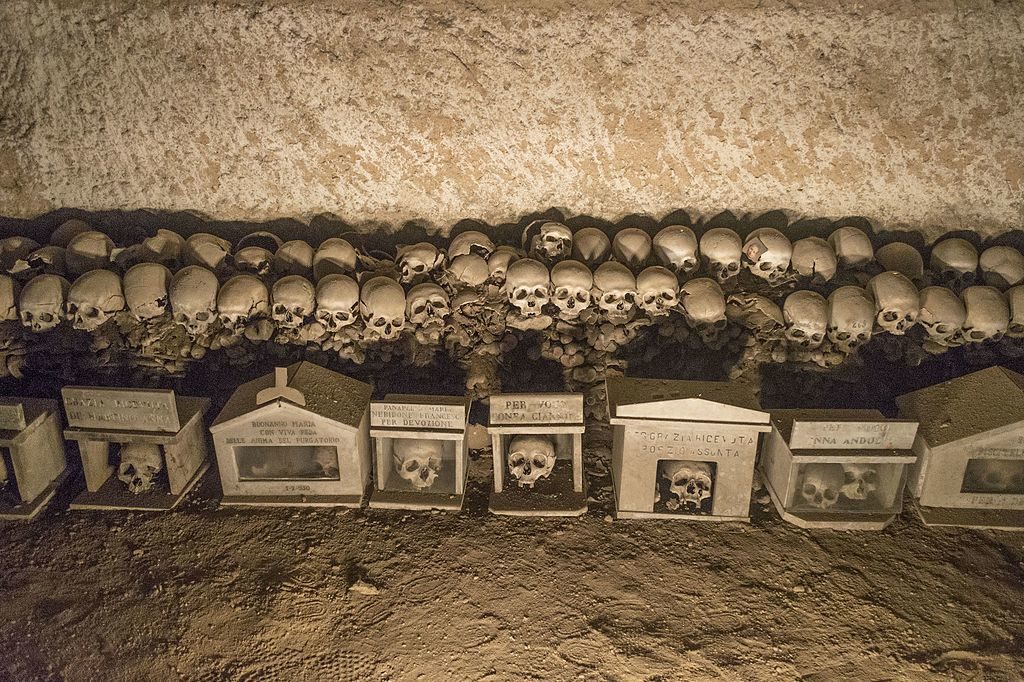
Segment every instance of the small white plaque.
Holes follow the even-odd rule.
[[[918,426],[918,422],[908,421],[819,421],[795,420],[792,426],[789,442],[790,449],[817,449],[821,450],[860,449],[885,450],[891,449],[906,450],[912,448]]]
[[[62,393],[69,426],[74,428],[105,429],[127,431],[148,431],[176,433],[180,428],[175,395],[172,390],[145,390],[122,388],[82,387],[64,387]]]
[[[20,402],[5,402],[0,402],[0,429],[6,430],[19,431],[27,427],[26,423],[23,406]]]
[[[464,406],[457,405],[411,403],[373,402],[370,409],[372,428],[390,428],[405,429],[463,431],[467,425]]]
[[[490,396],[490,425],[551,424],[581,424],[583,420],[583,395],[571,393],[553,393],[549,394],[507,394]]]

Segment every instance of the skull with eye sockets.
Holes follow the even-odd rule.
[[[359,318],[359,285],[352,277],[342,274],[333,273],[323,276],[317,283],[315,292],[316,306],[315,319],[329,332],[335,332],[354,323]]]
[[[553,289],[552,301],[559,310],[559,317],[564,320],[572,320],[578,318],[580,314],[591,305],[591,290],[593,286],[593,274],[587,266],[577,260],[566,260],[558,263],[551,269],[551,278]]]
[[[728,325],[725,296],[719,284],[710,278],[697,278],[685,282],[680,288],[680,295],[684,318],[706,344],[714,344]]]
[[[966,344],[1000,340],[1008,329],[1010,322],[1010,312],[1007,300],[1001,292],[994,287],[984,286],[973,286],[965,288],[961,295],[966,314],[961,333],[958,338],[960,342]]]
[[[831,246],[823,239],[816,237],[810,237],[794,242],[791,262],[792,268],[802,277],[809,279],[817,283],[829,282],[835,275],[837,271],[837,258]]]
[[[421,242],[412,245],[399,247],[397,251],[397,263],[401,272],[401,282],[408,284],[414,284],[420,282],[437,270],[443,267],[446,261],[445,254],[433,245],[427,242]]]
[[[902,336],[915,324],[920,312],[920,303],[918,290],[908,278],[899,272],[888,271],[875,276],[869,281],[867,289],[875,301],[876,307],[876,325],[891,334]]]
[[[251,274],[240,274],[228,279],[220,289],[217,298],[217,310],[222,326],[236,334],[242,333],[249,322],[256,318],[267,315],[270,309],[270,294],[263,281]]]
[[[275,282],[271,290],[271,316],[279,329],[288,330],[296,330],[302,327],[314,315],[316,304],[316,291],[314,285],[307,279],[299,275],[288,275]]]
[[[698,246],[698,242],[692,230],[688,227],[681,225],[672,225],[664,228],[655,235],[653,242],[653,250],[660,264],[680,277],[688,276],[696,270],[700,264]]]
[[[827,329],[827,336],[840,352],[851,353],[869,341],[872,336],[876,313],[874,301],[864,289],[854,286],[844,286],[833,292],[828,298],[829,312],[829,323]]]
[[[522,244],[532,258],[549,263],[559,261],[570,257],[573,245],[573,235],[571,231],[566,225],[552,221],[536,221],[526,226],[522,236]]]
[[[1024,255],[1012,247],[1006,246],[994,246],[984,250],[979,259],[979,264],[985,284],[1003,290],[1024,283]]]
[[[549,300],[551,292],[550,274],[546,266],[536,260],[529,258],[524,258],[514,261],[509,265],[504,285],[504,289],[510,303],[517,308],[520,314],[525,317],[535,317],[541,315],[543,307]]]
[[[57,275],[40,275],[30,280],[22,289],[19,301],[21,324],[35,333],[47,332],[57,328],[66,317],[66,302],[70,287],[69,281]]]
[[[360,309],[367,333],[371,339],[389,341],[398,338],[405,327],[406,321],[406,295],[401,285],[395,281],[385,276],[377,276],[370,279],[362,285],[360,293]]]
[[[966,317],[966,312],[963,302],[953,291],[944,287],[933,286],[922,289],[920,293],[920,311],[917,322],[926,332],[930,341],[941,346],[947,347],[959,344],[955,341],[962,332],[962,328]]]
[[[153,262],[136,264],[126,272],[123,278],[123,291],[127,306],[136,320],[141,322],[158,318],[168,311],[170,303],[169,298],[169,290],[172,274],[166,266]]]
[[[613,323],[622,323],[632,319],[635,309],[637,293],[635,276],[623,263],[608,261],[599,265],[594,273],[594,286],[592,292],[592,298],[596,300],[605,317]]]
[[[679,303],[679,286],[677,276],[667,268],[660,266],[650,266],[642,271],[637,278],[638,305],[651,317],[660,317],[668,315]]]
[[[552,472],[556,462],[555,445],[549,437],[541,435],[518,435],[513,438],[509,445],[509,452],[507,460],[509,473],[514,477],[520,487],[533,488],[537,481],[543,478],[548,478]]]
[[[792,243],[779,231],[773,228],[760,228],[752,232],[748,237],[743,246],[744,265],[755,276],[772,284],[778,284],[784,279],[789,268],[793,251]]]
[[[812,291],[800,290],[792,293],[786,297],[783,306],[783,313],[786,324],[785,338],[792,344],[806,350],[813,350],[820,347],[825,337],[829,319],[828,303],[820,294]]]
[[[838,502],[840,493],[845,483],[845,473],[842,465],[834,463],[812,463],[803,466],[800,494],[806,504],[819,509],[828,510]]]
[[[700,254],[710,275],[720,283],[724,283],[734,279],[738,276],[742,266],[742,242],[738,234],[728,228],[713,228],[702,235],[699,245]]]
[[[72,326],[76,329],[86,331],[94,331],[111,319],[118,312],[124,310],[126,304],[124,298],[121,280],[115,273],[107,270],[97,269],[88,272],[77,278],[70,288],[67,299],[67,315],[72,321]]]
[[[407,320],[417,327],[442,324],[451,312],[450,297],[444,289],[435,283],[425,282],[415,286],[407,293]]]
[[[945,286],[957,289],[975,284],[979,259],[977,251],[971,243],[963,239],[957,238],[951,238],[940,241],[933,246],[930,257],[929,266],[936,282]]]

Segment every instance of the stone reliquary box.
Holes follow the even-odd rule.
[[[489,508],[495,514],[531,516],[576,516],[584,513],[587,508],[582,452],[582,435],[584,431],[583,395],[578,393],[531,393],[494,395],[490,397],[488,431],[491,436],[494,472],[494,490],[491,494]]]
[[[75,498],[69,506],[73,509],[120,509],[154,511],[165,511],[174,508],[198,482],[209,466],[207,443],[203,417],[209,405],[209,399],[178,396],[171,390],[72,386],[61,389],[67,420],[65,439],[77,441],[85,476],[86,490]]]
[[[784,520],[802,527],[871,530],[881,530],[901,512],[907,467],[917,460],[912,448],[918,425],[915,420],[890,420],[877,410],[803,409],[772,411],[772,432],[766,436],[760,459],[760,470],[773,504]]]
[[[1000,367],[993,367],[901,396],[897,400],[902,416],[918,419],[921,424],[913,447],[919,459],[910,472],[908,487],[917,501],[920,514],[926,525],[1002,529],[1024,529],[1024,375]]]
[[[28,520],[36,517],[53,497],[66,477],[66,462],[58,401],[28,398],[0,398],[0,519],[17,519]]]
[[[466,438],[469,403],[466,397],[417,395],[387,395],[383,400],[371,402],[370,412],[370,434],[374,440],[374,475],[375,487],[368,505],[373,508],[458,510],[462,507],[468,470],[468,454]]]
[[[747,388],[725,382],[683,381],[610,377],[607,382],[610,422],[613,426],[612,471],[617,517],[627,519],[655,518],[718,521],[749,521],[750,496],[759,435],[770,430],[769,414],[761,410],[755,395]]]
[[[369,418],[370,386],[304,360],[244,384],[233,393],[211,427],[224,496],[222,503],[228,505],[326,506],[360,507],[371,477]]]

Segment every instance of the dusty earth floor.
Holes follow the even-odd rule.
[[[767,505],[755,504],[752,525],[612,521],[607,431],[588,432],[589,480],[594,500],[586,517],[570,520],[497,518],[487,513],[488,461],[474,461],[467,507],[460,515],[365,511],[233,510],[216,506],[219,485],[213,470],[180,510],[165,514],[53,512],[32,525],[1,525],[0,678],[15,680],[795,680],[1017,680],[1024,676],[1024,535],[923,527],[911,511],[881,533],[809,532],[784,524]]]

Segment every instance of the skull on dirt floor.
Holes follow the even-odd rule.
[[[368,332],[378,340],[393,340],[401,334],[406,322],[406,294],[399,282],[384,276],[377,276],[370,279],[362,285],[360,293],[360,311]]]
[[[854,286],[844,286],[833,292],[828,298],[829,310],[829,322],[826,335],[840,352],[850,353],[869,341],[872,335],[876,313],[874,301],[864,289]]]
[[[422,327],[434,323],[443,323],[451,311],[449,294],[436,283],[424,282],[413,287],[407,294],[407,320],[415,326]]]
[[[473,253],[457,256],[453,258],[446,269],[449,278],[458,288],[469,287],[477,287],[486,283],[491,274],[487,261],[482,257]]]
[[[311,245],[302,240],[292,240],[284,243],[277,249],[274,255],[274,263],[273,268],[279,276],[296,275],[307,277],[311,277],[313,273],[313,267],[314,251]]]
[[[515,261],[521,258],[520,252],[512,246],[503,245],[496,248],[488,258],[488,266],[490,273],[489,281],[496,285],[501,285],[505,283],[509,266]]]
[[[550,273],[544,264],[532,258],[524,258],[515,261],[509,265],[506,276],[504,288],[509,301],[525,317],[537,316],[541,314],[543,307],[549,300],[551,291]]]
[[[270,296],[266,285],[262,280],[251,274],[239,274],[228,279],[220,288],[217,298],[217,307],[219,318],[223,327],[237,333],[242,332],[246,324],[254,318],[267,315],[270,309]]]
[[[864,267],[874,260],[874,250],[872,242],[865,232],[855,227],[848,226],[839,228],[831,233],[827,239],[837,257],[839,265],[845,268],[855,269]]]
[[[1019,494],[1024,492],[1024,460],[994,459],[976,459],[970,463],[967,474],[974,488],[980,491],[993,494]]]
[[[827,302],[824,297],[815,292],[806,290],[799,290],[787,295],[783,305],[783,313],[786,325],[785,338],[793,345],[798,346],[806,350],[813,350],[819,348],[825,337],[829,320],[829,310]]]
[[[313,316],[316,305],[316,294],[314,285],[307,279],[299,275],[289,275],[275,282],[271,291],[271,316],[280,329],[293,330],[300,328]]]
[[[642,271],[637,278],[638,305],[652,317],[665,316],[679,304],[679,286],[676,274],[663,266],[650,266]]]
[[[591,290],[593,286],[593,274],[589,268],[581,262],[576,260],[565,260],[555,264],[551,271],[551,278],[553,289],[552,302],[560,309],[559,317],[567,320],[576,318],[591,305]]]
[[[348,241],[340,238],[329,238],[321,243],[314,253],[312,263],[314,278],[317,281],[331,274],[354,275],[357,269],[358,257],[356,250]]]
[[[594,286],[592,292],[592,297],[611,322],[620,322],[629,319],[635,310],[637,294],[635,276],[624,264],[614,261],[606,261],[598,266],[594,273]]]
[[[442,465],[443,442],[438,440],[427,439],[397,438],[393,440],[393,457],[395,470],[401,478],[407,481],[417,489],[426,489],[432,486],[440,473]]]
[[[897,272],[914,281],[918,281],[923,278],[924,270],[923,258],[919,250],[908,244],[901,242],[893,242],[880,247],[875,254],[875,258],[883,270]]]
[[[459,256],[473,254],[486,260],[496,248],[491,239],[479,231],[468,230],[455,235],[450,239],[447,251],[448,258],[453,259]]]
[[[170,270],[164,265],[154,262],[144,262],[131,267],[123,276],[123,291],[127,306],[137,321],[153,320],[167,312],[169,304],[169,288],[172,277]]]
[[[116,314],[124,309],[126,304],[123,292],[121,279],[113,272],[101,269],[87,272],[76,279],[69,289],[67,300],[67,317],[72,320],[74,329],[86,331],[94,331]]]
[[[118,479],[127,485],[128,491],[134,494],[144,493],[152,490],[155,478],[163,468],[163,458],[159,444],[143,443],[132,442],[123,444],[120,449],[120,463],[118,469]]]
[[[79,234],[72,238],[65,251],[65,266],[69,275],[77,277],[91,270],[110,267],[114,243],[107,235],[97,231],[90,230]]]
[[[684,460],[664,460],[658,463],[659,477],[669,480],[669,491],[676,500],[671,500],[666,504],[672,509],[682,508],[692,510],[699,509],[703,501],[712,497],[713,491],[713,471],[710,463]]]
[[[652,240],[649,234],[643,230],[636,228],[626,228],[620,230],[614,235],[612,243],[612,251],[616,260],[636,272],[643,268],[649,260],[652,252]]]
[[[979,260],[977,251],[971,243],[963,239],[957,238],[951,238],[940,241],[933,246],[929,261],[929,267],[937,283],[948,287],[959,288],[972,285],[976,283]]]
[[[979,262],[985,284],[1004,290],[1024,282],[1024,255],[1012,247],[1006,246],[993,246],[982,252]]]
[[[1024,338],[1024,284],[1010,289],[1005,293],[1010,311],[1010,322],[1006,336],[1017,339]]]
[[[198,233],[191,236],[186,240],[185,251],[185,261],[188,265],[201,266],[211,270],[216,270],[222,266],[231,253],[231,244],[226,240],[208,233]]]
[[[524,227],[522,244],[532,258],[543,261],[550,262],[559,261],[571,256],[573,244],[573,236],[571,231],[566,225],[552,221],[536,221]]]
[[[556,459],[554,442],[547,435],[516,435],[510,442],[507,460],[509,472],[516,479],[519,486],[532,488],[537,480],[549,477],[555,465]]]
[[[185,329],[190,336],[194,337],[205,333],[216,318],[216,305],[219,283],[215,274],[204,266],[190,265],[174,274],[169,289],[169,298],[174,321]]]
[[[654,253],[659,263],[666,268],[679,276],[688,276],[698,268],[700,263],[699,257],[698,242],[691,228],[681,225],[670,225],[659,231],[653,239],[653,247]]]
[[[398,247],[396,261],[401,273],[401,282],[406,283],[417,283],[445,264],[445,254],[433,245],[427,242],[421,242],[411,245]]]
[[[1010,322],[1010,312],[1007,299],[997,288],[988,286],[973,286],[965,288],[961,295],[966,314],[960,339],[963,343],[979,343],[987,341],[996,341],[1002,338],[1008,329]]]
[[[770,283],[778,283],[784,278],[790,265],[793,249],[791,242],[784,234],[773,228],[760,228],[752,232],[747,238],[743,246],[743,261],[746,268],[754,275]]]
[[[893,335],[903,335],[915,324],[920,312],[920,303],[918,290],[908,278],[899,272],[888,271],[877,275],[869,281],[867,289],[874,299],[876,306],[876,322],[878,326]]]
[[[324,276],[318,280],[315,292],[316,307],[315,318],[327,331],[332,333],[352,324],[359,318],[359,285],[352,277],[343,274],[333,273]]]
[[[685,282],[680,288],[680,297],[684,317],[689,325],[695,330],[705,343],[714,343],[727,326],[726,305],[724,294],[717,282],[709,278],[697,278]]]
[[[720,283],[724,283],[738,276],[742,265],[743,244],[738,234],[727,228],[713,228],[704,233],[700,239],[699,248],[701,257],[710,275]]]
[[[592,268],[605,261],[611,252],[611,242],[606,233],[597,228],[588,227],[580,230],[573,235],[573,241],[572,258],[579,261]]]
[[[821,283],[830,281],[835,275],[837,271],[837,258],[832,248],[827,241],[818,237],[808,237],[794,242],[791,262],[791,266],[800,276]]]
[[[864,500],[877,490],[879,483],[878,465],[869,463],[846,463],[841,465],[844,472],[844,482],[839,492],[849,500]]]
[[[37,334],[55,329],[66,319],[66,303],[70,288],[69,282],[62,277],[55,275],[40,275],[30,280],[21,291],[19,302],[21,324]]]
[[[962,300],[951,290],[945,287],[931,286],[920,290],[920,311],[917,324],[923,328],[931,341],[943,346],[956,345],[955,341],[961,333],[966,316],[966,311]]]
[[[845,473],[842,465],[835,463],[813,463],[802,466],[802,478],[800,486],[800,495],[807,504],[827,511],[838,502],[840,493],[845,482]]]
[[[19,287],[16,281],[11,277],[4,274],[0,274],[0,322],[18,320],[19,318],[18,308],[19,292]]]

